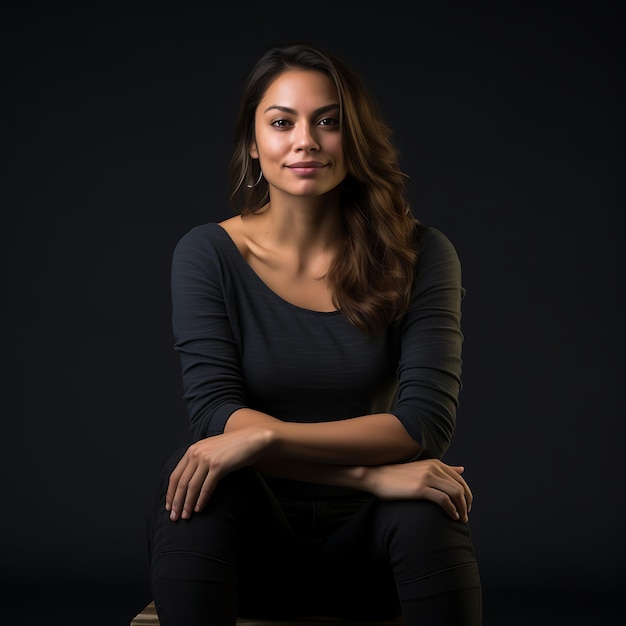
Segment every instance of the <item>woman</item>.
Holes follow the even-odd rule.
[[[388,130],[360,78],[348,66],[315,45],[270,48],[255,65],[244,87],[230,168],[234,217],[194,228],[179,240],[172,261],[173,326],[194,443],[176,452],[164,469],[150,534],[153,595],[162,626],[233,625],[238,615],[288,617],[318,615],[379,619],[402,613],[406,625],[479,625],[481,620],[480,579],[467,523],[473,496],[460,467],[441,462],[453,433],[460,386],[462,333],[460,327],[462,288],[458,255],[440,231],[422,225],[410,214],[404,179]]]

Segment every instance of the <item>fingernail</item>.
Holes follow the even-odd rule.
[[[176,519],[176,515],[174,511],[171,511],[170,516],[170,520],[175,521]]]

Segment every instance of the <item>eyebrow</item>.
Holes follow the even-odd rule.
[[[297,111],[289,107],[278,105],[271,105],[264,110],[264,114],[265,113],[271,110],[276,110],[294,115],[297,115]],[[313,112],[315,116],[325,113],[329,111],[339,109],[339,104],[332,104],[321,107]]]

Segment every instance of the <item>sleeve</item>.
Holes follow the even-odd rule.
[[[461,302],[466,292],[461,283],[461,267],[457,252],[447,237],[431,227],[421,239],[419,250],[418,267],[411,304],[400,325],[400,358],[398,368],[398,387],[395,406],[391,412],[398,417],[409,433],[422,446],[417,458],[441,458],[449,446],[455,426],[461,383],[462,357]]]
[[[175,342],[174,347],[180,357],[183,387],[183,396],[190,422],[190,432],[195,440],[222,433],[228,417],[237,409],[246,406],[245,392],[241,377],[239,351],[233,332],[225,296],[224,279],[219,257],[216,252],[215,245],[202,227],[196,227],[181,238],[174,249],[171,268],[172,322]]]

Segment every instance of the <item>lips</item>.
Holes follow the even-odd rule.
[[[312,161],[306,162],[299,162],[288,165],[287,167],[296,173],[303,175],[309,175],[318,173],[321,169],[325,167],[325,164],[323,163]]]
[[[297,169],[304,168],[319,168],[324,167],[324,163],[313,161],[306,162],[299,162],[288,165],[288,167]]]

